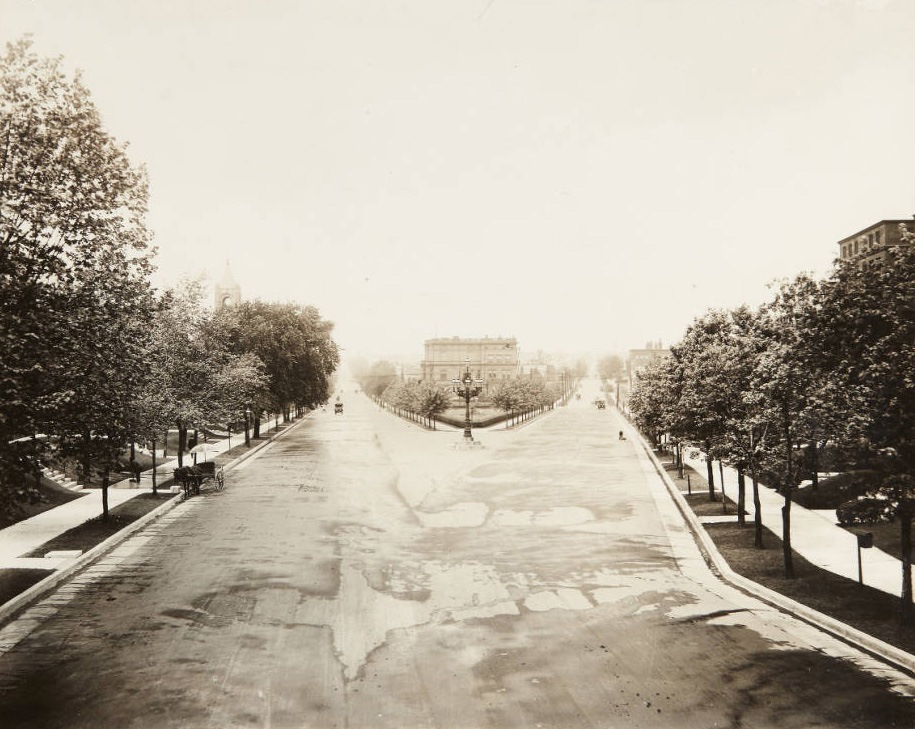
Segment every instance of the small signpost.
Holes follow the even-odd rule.
[[[863,584],[862,558],[861,551],[863,549],[873,547],[873,534],[869,532],[865,533],[857,533],[858,561],[858,570],[859,584]]]

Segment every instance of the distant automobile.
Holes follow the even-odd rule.
[[[334,406],[334,410],[335,414],[342,414],[343,412],[343,403],[341,402],[336,402]]]

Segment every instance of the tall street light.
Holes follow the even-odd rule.
[[[469,358],[465,360],[465,372],[462,379],[452,379],[453,392],[460,397],[464,398],[465,404],[465,424],[463,436],[466,442],[472,442],[471,428],[472,424],[470,409],[470,402],[472,398],[477,396],[482,392],[483,384],[483,379],[473,379],[470,369],[470,361]]]

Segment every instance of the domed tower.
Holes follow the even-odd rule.
[[[214,301],[215,309],[219,310],[223,308],[237,306],[241,301],[241,294],[240,287],[232,275],[230,268],[229,262],[227,261],[222,277],[218,283],[214,286]]]

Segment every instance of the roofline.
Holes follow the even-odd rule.
[[[862,229],[857,232],[845,237],[836,243],[840,245],[845,242],[853,239],[864,233],[882,225],[903,224],[911,224],[915,227],[915,215],[911,218],[905,219],[893,219],[881,220]]]
[[[517,337],[487,337],[476,337],[472,338],[460,337],[451,337],[433,338],[424,340],[424,343],[437,343],[441,342],[456,343],[481,342],[512,342],[517,343]]]

